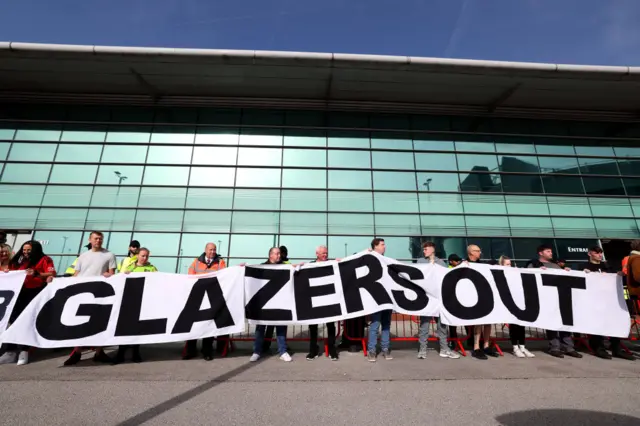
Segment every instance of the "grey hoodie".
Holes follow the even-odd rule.
[[[441,265],[439,266],[447,267],[446,263],[441,259],[437,257],[434,257],[434,264]],[[423,257],[417,259],[417,263],[431,263],[429,259]]]

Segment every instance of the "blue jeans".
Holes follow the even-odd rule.
[[[368,344],[367,350],[370,352],[375,352],[377,343],[378,329],[380,325],[382,326],[381,339],[381,348],[383,351],[389,349],[390,341],[390,330],[392,311],[390,310],[385,310],[370,315],[371,323],[369,327]]]
[[[278,351],[279,355],[284,354],[287,350],[286,340],[287,326],[275,326],[276,334],[276,339],[278,347]],[[254,346],[254,353],[258,354],[262,353],[263,344],[265,336],[266,325],[257,325],[256,328]]]

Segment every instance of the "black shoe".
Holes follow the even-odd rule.
[[[571,351],[566,351],[565,353],[567,356],[580,359],[581,358],[583,358],[583,355],[574,350],[569,350]]]
[[[113,359],[104,353],[104,351],[100,351],[95,354],[93,358],[93,362],[98,363],[113,363]]]
[[[336,348],[333,347],[329,349],[329,356],[332,361],[338,361],[339,359],[338,353],[336,349]]]
[[[112,364],[115,365],[117,365],[125,362],[125,354],[123,350],[118,350],[117,354],[113,360]]]
[[[632,361],[636,359],[635,358],[632,354],[627,352],[620,349],[614,349],[612,352],[612,356],[616,358],[618,358]]]
[[[134,353],[132,357],[132,362],[136,363],[140,363],[143,362],[143,361],[139,353]]]
[[[77,364],[81,359],[81,351],[79,350],[75,350],[64,363],[64,366],[72,366]]]
[[[492,347],[486,347],[488,348],[484,348],[483,352],[487,355],[493,357],[499,357],[499,355],[496,350]]]
[[[548,351],[548,354],[554,357],[559,358],[564,358],[564,354],[560,350],[556,349],[552,349]]]
[[[487,360],[488,358],[487,356],[483,350],[477,349],[478,350],[473,350],[472,355],[472,357],[481,360]]]
[[[315,359],[319,356],[319,351],[318,347],[314,347],[316,348],[311,349],[309,353],[307,354],[306,359],[310,361],[314,360]]]
[[[603,348],[605,347],[599,347],[595,352],[595,356],[602,359],[608,359],[606,360],[612,359],[612,356]]]

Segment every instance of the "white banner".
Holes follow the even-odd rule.
[[[176,341],[236,333],[244,330],[245,311],[250,323],[279,325],[300,324],[318,324],[367,315],[387,308],[406,315],[440,316],[446,325],[464,325],[509,323],[548,329],[621,337],[628,337],[630,324],[620,279],[617,275],[554,270],[522,269],[472,264],[451,269],[429,264],[403,264],[375,253],[364,252],[341,260],[306,264],[295,269],[290,265],[232,267],[217,273],[199,276],[153,273],[121,275],[110,278],[75,278],[57,279],[35,299],[3,336],[4,341],[42,347],[98,346]]]
[[[0,342],[2,342],[2,336],[7,327],[11,315],[26,276],[26,271],[13,271],[8,273],[0,272]]]

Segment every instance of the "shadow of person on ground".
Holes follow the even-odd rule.
[[[539,409],[513,412],[500,415],[495,418],[502,426],[536,426],[540,425],[551,426],[605,426],[609,425],[624,426],[640,425],[640,418],[622,414],[584,410],[562,409]]]

